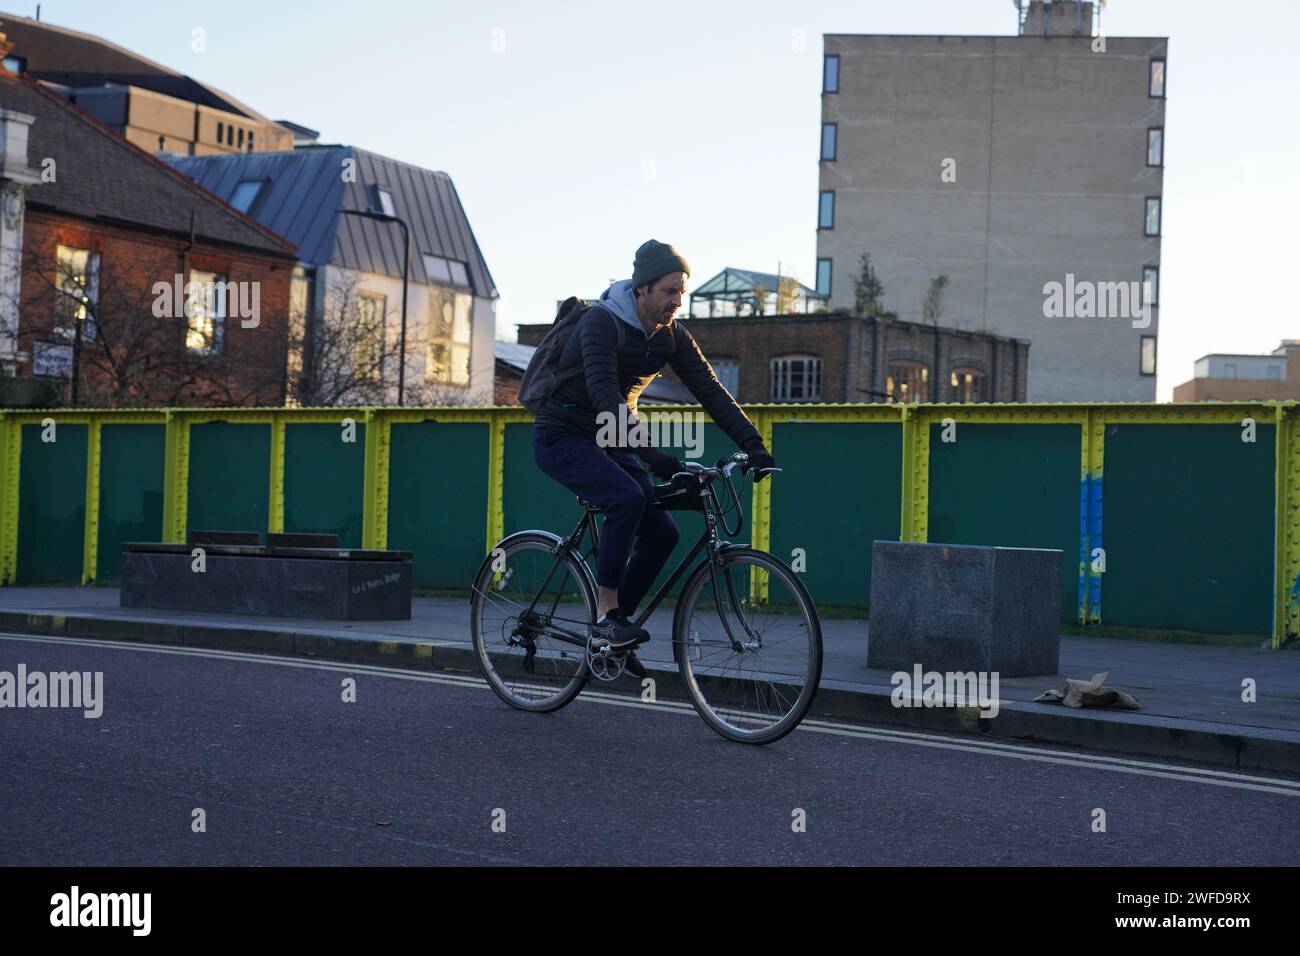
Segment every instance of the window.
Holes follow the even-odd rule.
[[[839,93],[839,55],[826,55],[824,59],[824,72],[823,93]]]
[[[1152,336],[1142,336],[1140,344],[1140,374],[1150,376],[1156,375],[1156,338]]]
[[[719,381],[734,398],[739,390],[739,361],[732,359],[716,359],[711,362],[712,367]]]
[[[386,296],[360,293],[357,302],[357,337],[354,355],[356,379],[361,382],[382,383],[386,341]]]
[[[82,339],[93,340],[95,336],[94,307],[97,301],[99,256],[88,250],[60,245],[56,246],[56,280],[59,293],[56,306],[53,337],[67,341],[73,341],[78,327],[82,330]]]
[[[988,398],[986,391],[987,378],[983,372],[977,369],[959,367],[952,370],[950,375],[951,401],[966,403],[987,402]]]
[[[472,298],[469,294],[452,289],[435,286],[430,288],[425,379],[429,383],[448,383],[454,385],[468,385],[470,378],[470,357],[472,330]]]
[[[771,373],[770,396],[772,401],[813,402],[821,400],[821,380],[822,364],[821,359],[809,356],[790,356],[771,360]]]
[[[218,144],[222,143],[224,139],[224,123],[218,120],[217,127],[217,134],[216,139]]]
[[[821,191],[820,196],[818,229],[830,229],[834,227],[835,195],[834,191]]]
[[[238,184],[230,200],[230,205],[243,213],[248,213],[257,197],[263,185],[263,181],[246,181]]]
[[[830,296],[832,276],[832,260],[828,258],[817,259],[816,290],[820,295]]]
[[[837,124],[833,123],[824,123],[822,129],[821,154],[821,159],[832,161],[836,159],[837,145]]]
[[[291,279],[288,321],[287,375],[288,405],[295,406],[300,404],[300,392],[303,385],[303,361],[308,322],[313,308],[313,288],[314,274],[300,266],[294,268]]]
[[[1235,363],[1225,363],[1223,377],[1226,379],[1237,379],[1237,368]]]
[[[460,261],[447,259],[427,253],[423,253],[422,258],[426,274],[430,282],[455,285],[469,289],[470,284],[466,264]]]
[[[1161,167],[1163,163],[1163,128],[1149,128],[1148,132],[1147,155],[1147,167]]]
[[[1145,226],[1145,236],[1159,236],[1161,227],[1161,199],[1157,197],[1146,197]]]
[[[254,133],[251,129],[248,133],[248,140],[247,138],[248,150],[249,152],[253,151],[254,139]]]
[[[928,367],[919,362],[907,360],[897,360],[890,363],[886,383],[887,400],[892,403],[923,402],[928,401]]]
[[[1266,375],[1267,380],[1280,381],[1282,377],[1280,367],[1275,365],[1267,366]]]
[[[226,276],[192,269],[187,287],[186,317],[187,321],[185,340],[187,350],[192,352],[206,354],[220,352],[223,344],[227,285]]]
[[[26,58],[20,56],[8,55],[3,58],[3,65],[6,70],[18,74],[25,72],[26,64]]]
[[[1160,98],[1165,98],[1165,73],[1166,61],[1162,59],[1154,59],[1150,61],[1149,76],[1149,97]]]
[[[244,144],[244,139],[245,131],[242,127],[238,130],[237,141],[237,146],[242,149]]]
[[[391,192],[380,187],[377,191],[380,208],[385,215],[395,217],[396,214]]]
[[[1143,287],[1144,302],[1149,301],[1149,305],[1158,305],[1159,299],[1159,267],[1153,265],[1143,267]]]
[[[234,141],[234,127],[231,125],[226,125],[226,145],[233,145]]]

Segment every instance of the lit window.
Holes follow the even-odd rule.
[[[817,259],[817,273],[816,290],[818,294],[825,296],[830,296],[832,273],[832,260],[828,258]]]
[[[1141,336],[1140,351],[1141,374],[1150,376],[1156,374],[1156,338],[1152,336]],[[1235,377],[1235,368],[1231,377]]]
[[[1148,135],[1147,165],[1151,167],[1159,167],[1163,165],[1163,128],[1149,128]]]
[[[1146,201],[1145,224],[1145,236],[1159,236],[1161,227],[1161,201],[1159,197],[1148,197]]]
[[[377,189],[381,209],[384,214],[391,217],[396,217],[396,212],[391,193],[387,190],[383,189]]]
[[[924,402],[928,401],[928,367],[919,362],[907,360],[900,360],[890,363],[886,383],[887,400],[892,403]]]
[[[229,203],[240,212],[247,213],[252,206],[263,184],[262,180],[252,182],[242,182],[238,184]]]
[[[820,196],[818,229],[830,229],[834,227],[835,195],[834,191],[821,191]]]
[[[1144,266],[1143,271],[1144,297],[1143,301],[1156,306],[1159,302],[1159,266]]]
[[[950,373],[951,401],[966,403],[984,402],[988,400],[986,393],[987,378],[983,372],[977,369],[969,368],[955,368]]]
[[[837,146],[837,124],[833,123],[824,123],[822,129],[821,154],[821,159],[832,161],[836,159]]]
[[[821,401],[821,386],[822,364],[821,359],[808,356],[791,356],[772,360],[771,367],[770,397],[772,401],[812,402]]]
[[[357,309],[356,344],[354,357],[355,363],[355,374],[358,381],[382,384],[385,347],[386,317],[386,297],[364,293],[357,296]]]
[[[824,59],[824,77],[823,92],[828,93],[835,93],[839,92],[839,55],[826,55]]]
[[[1150,61],[1149,84],[1149,97],[1163,98],[1165,94],[1165,71],[1166,61],[1162,59],[1154,59]]]
[[[718,380],[734,398],[738,394],[739,386],[739,361],[732,359],[717,359],[711,361],[711,365]]]
[[[429,307],[425,379],[429,383],[447,383],[455,385],[468,385],[470,377],[470,358],[472,331],[472,297],[466,293],[436,286],[429,289]]]
[[[87,250],[58,245],[56,249],[56,262],[58,298],[53,333],[54,337],[68,341],[74,340],[77,328],[81,327],[83,339],[93,340],[95,336],[94,307],[97,301],[98,269],[98,255]]]
[[[187,320],[185,341],[187,349],[193,352],[207,354],[219,352],[223,342],[228,284],[225,276],[214,273],[192,270],[187,288],[186,314]]]

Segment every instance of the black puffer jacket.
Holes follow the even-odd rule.
[[[647,337],[643,329],[633,327],[602,306],[593,306],[581,319],[561,352],[558,367],[562,371],[580,366],[582,372],[562,382],[536,415],[536,425],[561,427],[596,440],[599,412],[610,412],[617,417],[619,405],[625,403],[634,415],[639,394],[668,364],[720,428],[743,450],[748,451],[763,444],[759,432],[719,381],[691,334],[674,320],[658,328]],[[619,324],[623,325],[623,346],[618,348]]]

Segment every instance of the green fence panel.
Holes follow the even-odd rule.
[[[387,544],[390,549],[413,551],[413,584],[419,588],[469,588],[485,553],[490,425],[483,423],[426,422],[391,425]]]
[[[943,425],[932,425],[930,435],[928,542],[989,546],[1060,549],[1063,553],[1061,565],[1062,620],[1074,620],[1077,614],[1080,517],[1080,482],[1081,430],[1078,425],[957,423],[955,442],[942,442]]]
[[[1258,424],[1254,443],[1243,441],[1240,425],[1119,425],[1106,427],[1103,490],[1103,544],[1107,563],[1102,579],[1102,621],[1111,624],[1264,634],[1271,632],[1273,574],[1274,426]]]
[[[900,528],[901,468],[901,426],[895,423],[804,423],[774,423],[773,450],[783,471],[765,480],[772,480],[772,553],[793,566],[796,547],[803,550],[806,569],[800,576],[816,602],[824,604],[866,606],[869,602],[872,540],[898,541]]]
[[[98,582],[115,581],[120,578],[121,544],[127,541],[160,541],[162,533],[165,450],[165,426],[145,424],[105,425],[101,426],[100,508],[96,578]]]
[[[43,441],[44,426],[22,425],[20,469],[18,545],[16,584],[57,583],[79,583],[83,572],[86,472],[88,429],[85,425],[57,424],[52,441]]]
[[[224,421],[190,425],[187,503],[187,527],[189,531],[237,531],[265,533],[269,526],[270,426],[265,424],[235,424]]]
[[[356,421],[354,434],[345,434],[341,425],[330,423],[290,423],[285,426],[284,524],[285,532],[337,534],[342,548],[361,548],[364,496],[365,424]]]

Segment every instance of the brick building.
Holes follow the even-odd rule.
[[[0,206],[0,368],[6,376],[42,379],[55,386],[61,401],[85,405],[194,404],[282,404],[284,397],[287,315],[296,250],[291,244],[227,205],[31,79],[0,70]]]
[[[882,318],[864,318],[840,314],[678,319],[692,333],[725,386],[743,403],[800,402],[844,403],[918,401],[943,402],[1012,402],[1025,400],[1029,342],[1022,340]],[[519,343],[536,346],[551,324],[519,324]],[[676,381],[669,368],[665,368],[664,377]]]
[[[1300,400],[1300,340],[1286,339],[1269,355],[1250,355],[1217,353],[1201,357],[1194,363],[1194,378],[1175,387],[1172,398],[1175,402]]]

